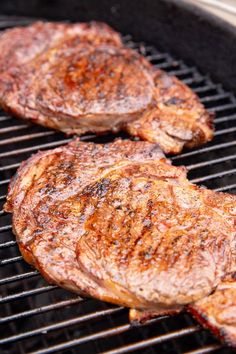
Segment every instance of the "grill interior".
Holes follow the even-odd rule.
[[[71,140],[63,134],[38,126],[30,125],[0,111],[0,265],[0,316],[1,332],[0,337],[1,353],[78,353],[100,353],[113,354],[133,352],[149,354],[154,353],[177,353],[194,354],[218,352],[226,354],[233,353],[231,349],[223,347],[208,331],[204,330],[187,314],[170,317],[164,316],[137,327],[130,327],[128,320],[128,310],[91,299],[84,299],[45,282],[38,272],[23,261],[16,244],[11,225],[11,216],[2,210],[9,180],[13,175],[21,162],[39,150],[50,149],[66,143]],[[200,96],[201,100],[209,110],[216,113],[215,123],[216,129],[214,140],[203,147],[190,151],[185,151],[180,155],[172,158],[174,165],[186,165],[189,170],[189,178],[194,182],[215,190],[236,193],[235,177],[236,173],[236,99],[233,94],[224,90],[221,85],[213,82],[208,75],[201,74],[195,67],[187,66],[184,62],[143,43],[134,43],[130,35],[124,35],[124,40],[128,46],[137,49],[149,59],[155,66],[175,75],[187,84]],[[32,19],[24,19],[0,17],[0,28],[4,29],[11,26],[28,23]],[[88,135],[81,138],[87,141],[104,142],[111,141],[115,136],[108,136],[97,138],[93,135]]]

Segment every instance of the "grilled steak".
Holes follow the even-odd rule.
[[[184,147],[192,148],[203,144],[212,139],[213,135],[213,131],[212,116],[206,111],[196,95],[183,83],[175,77],[171,76],[160,70],[156,70],[154,75],[155,91],[155,106],[139,119],[127,124],[126,128],[129,133],[134,136],[138,136],[147,141],[159,143],[160,147],[167,153],[177,154],[181,152]]]
[[[4,109],[16,115],[42,125],[60,130],[68,134],[83,134],[87,132],[102,133],[124,130],[133,135],[152,142],[157,142],[166,153],[178,153],[185,147],[192,147],[200,145],[212,139],[213,133],[211,118],[200,102],[197,96],[185,85],[176,78],[156,69],[142,56],[133,50],[123,46],[119,35],[105,24],[94,23],[88,24],[77,24],[43,23],[39,22],[24,28],[16,28],[3,33],[0,39],[0,103]]]
[[[172,166],[163,156],[157,145],[146,142],[118,141],[105,145],[87,144],[76,140],[68,145],[54,150],[38,153],[22,164],[16,175],[11,182],[5,210],[13,213],[13,227],[22,253],[25,259],[36,267],[49,281],[73,291],[132,308],[131,319],[140,319],[158,314],[178,312],[188,305],[197,312],[205,313],[211,323],[213,317],[224,329],[224,335],[235,346],[235,322],[231,322],[234,333],[228,337],[230,317],[226,315],[216,319],[218,306],[222,301],[216,299],[222,286],[236,271],[235,243],[236,239],[236,197],[204,189],[192,184],[187,180],[185,168]],[[221,294],[225,304],[235,303],[234,291],[226,291]]]
[[[198,301],[194,304],[188,307],[188,309],[194,316],[198,321],[208,328],[220,338],[225,340],[228,344],[236,348],[236,282],[233,278],[229,281],[226,281],[220,284],[212,295],[209,296]]]
[[[73,37],[77,42],[77,44],[82,41],[90,42],[97,45],[102,42],[105,43],[110,43],[118,46],[121,45],[120,36],[108,26],[106,24],[93,22],[87,23],[72,24],[62,23],[36,22],[31,25],[26,27],[18,27],[2,32],[0,38],[0,71],[11,71],[15,68],[27,64],[48,49]]]

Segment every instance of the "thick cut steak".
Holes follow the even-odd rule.
[[[154,68],[143,56],[123,45],[120,36],[107,25],[93,22],[77,24],[47,23],[37,22],[27,27],[8,30],[0,36],[0,104],[6,110],[18,116],[42,125],[60,130],[68,134],[83,134],[89,132],[100,134],[108,132],[117,132],[122,130],[148,141],[158,143],[165,152],[175,154],[181,152],[184,146],[192,148],[211,140],[213,136],[212,119],[191,89],[174,77]]]
[[[13,213],[13,227],[22,253],[27,262],[32,264],[51,282],[76,292],[89,295],[99,299],[130,307],[132,320],[159,314],[177,312],[189,305],[193,313],[207,313],[207,321],[212,325],[213,318],[225,330],[219,332],[235,346],[235,323],[233,317],[217,315],[217,307],[223,302],[235,309],[235,290],[219,292],[231,274],[232,280],[236,270],[235,242],[236,238],[236,197],[228,194],[218,193],[193,185],[187,180],[185,168],[172,166],[163,156],[157,145],[146,142],[118,141],[104,145],[85,143],[76,140],[68,145],[52,150],[38,153],[22,164],[15,177],[11,181],[5,210]],[[230,285],[236,287],[233,279]]]

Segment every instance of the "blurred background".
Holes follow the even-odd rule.
[[[236,0],[185,0],[185,1],[196,4],[197,5],[205,9],[226,20],[232,24],[236,26]]]

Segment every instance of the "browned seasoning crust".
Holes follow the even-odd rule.
[[[6,31],[0,38],[0,104],[6,110],[22,118],[29,119],[36,123],[63,131],[68,134],[83,134],[87,132],[93,132],[99,134],[124,130],[147,141],[159,143],[164,152],[176,154],[180,152],[184,146],[191,148],[202,144],[212,139],[213,135],[212,118],[200,102],[197,96],[184,84],[160,70],[156,70],[145,58],[133,50],[123,46],[120,36],[107,25],[95,22],[78,24],[48,23],[37,22],[30,26]]]
[[[52,150],[38,153],[22,164],[10,185],[5,210],[13,213],[13,228],[24,259],[39,269],[46,279],[67,289],[131,308],[131,321],[146,319],[158,314],[177,313],[187,305],[195,313],[206,314],[208,325],[212,328],[213,319],[219,324],[217,312],[222,306],[222,300],[218,301],[220,288],[236,270],[235,244],[236,238],[236,197],[228,194],[218,193],[193,185],[187,180],[185,168],[172,166],[163,156],[157,145],[146,142],[118,141],[104,145],[85,143],[76,140],[65,146]],[[235,346],[235,321],[229,329],[229,315],[221,318],[220,330],[229,343]],[[235,290],[220,293],[227,310],[235,307]]]

